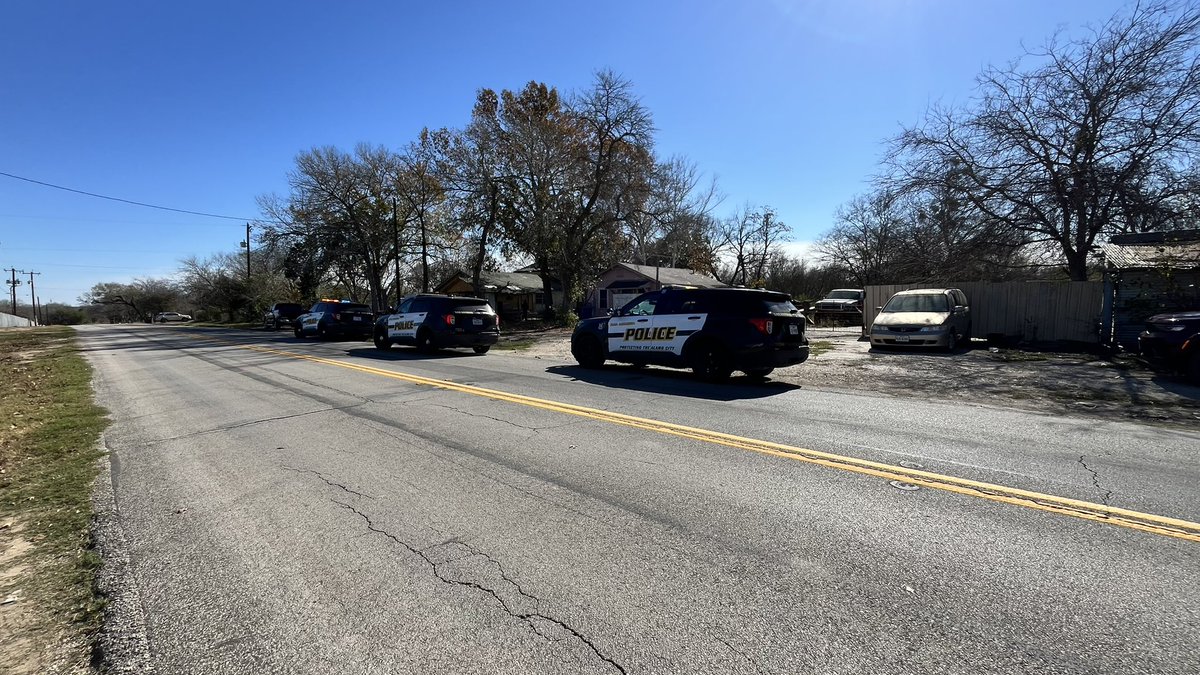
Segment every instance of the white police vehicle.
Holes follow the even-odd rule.
[[[691,368],[699,377],[711,381],[726,381],[735,369],[755,378],[765,377],[776,368],[802,363],[810,356],[804,316],[784,293],[742,288],[668,288],[638,296],[610,316],[587,319],[578,324],[572,336],[572,354],[580,365],[587,368],[599,368],[608,360],[640,365],[657,365],[679,368]]]
[[[377,349],[387,350],[394,344],[405,344],[415,346],[421,351],[430,352],[447,347],[471,347],[476,354],[485,354],[499,339],[499,317],[487,301],[480,298],[430,294],[420,294],[403,299],[392,313],[379,317],[375,323],[373,338]]]
[[[294,325],[294,334],[298,339],[311,336],[323,339],[339,337],[349,337],[357,339],[365,339],[371,335],[374,316],[368,305],[345,300],[329,299],[322,299],[311,307],[309,311],[299,316]]]

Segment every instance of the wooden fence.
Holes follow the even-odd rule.
[[[965,282],[948,284],[944,287],[961,289],[967,296],[972,313],[972,337],[1003,336],[1029,342],[1052,342],[1065,341],[1099,344],[1104,282],[1092,282]],[[863,333],[867,334],[878,311],[895,292],[929,286],[911,285],[869,286],[865,288]]]

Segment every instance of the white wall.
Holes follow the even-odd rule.
[[[0,312],[0,328],[21,327],[29,327],[31,324],[30,320],[25,318],[16,316],[9,314]]]

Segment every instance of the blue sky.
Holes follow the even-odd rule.
[[[836,207],[866,188],[885,139],[918,120],[931,101],[964,102],[971,96],[975,76],[985,64],[1007,62],[1062,27],[1072,30],[1102,21],[1125,4],[1114,0],[805,0],[553,2],[160,2],[7,0],[0,9],[0,172],[136,201],[238,217],[257,217],[256,195],[286,192],[286,175],[299,151],[324,144],[349,149],[361,140],[400,149],[424,127],[459,126],[466,122],[477,88],[513,89],[535,79],[567,91],[588,86],[596,69],[609,68],[629,79],[655,118],[660,155],[684,154],[718,179],[725,198],[718,215],[747,202],[773,206],[792,229],[796,252],[830,226]],[[72,194],[0,176],[0,267],[37,270],[40,300],[71,302],[96,282],[172,274],[184,256],[237,250],[244,222],[156,211]]]

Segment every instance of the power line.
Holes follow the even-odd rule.
[[[107,200],[167,211],[223,219],[245,221],[253,221],[257,219],[214,214],[151,204],[89,192],[49,183],[28,178],[0,171],[0,176],[3,176],[39,185],[70,192]]]

